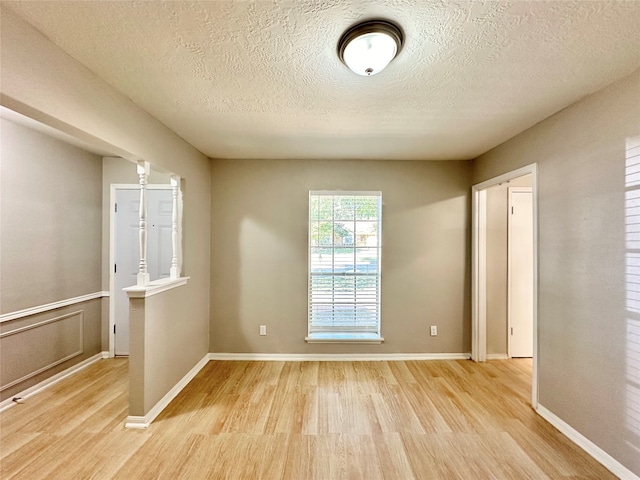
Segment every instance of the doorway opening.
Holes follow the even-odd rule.
[[[139,242],[139,184],[112,184],[110,198],[110,271],[109,346],[110,356],[129,356],[129,298],[122,289],[136,285],[140,257]],[[148,184],[147,189],[147,257],[150,280],[156,280],[170,277],[170,272],[172,253],[172,190],[170,185],[158,184]]]
[[[538,356],[538,287],[537,202],[537,164],[532,164],[472,186],[472,347],[471,356],[474,361],[482,362],[496,358],[508,358],[513,356],[532,356],[532,407],[537,408]],[[511,205],[509,199],[512,195],[508,193],[511,186],[512,192],[528,190],[514,186],[530,188],[529,206],[530,230],[523,235],[529,235],[530,260],[528,273],[519,269],[519,277],[514,278],[511,267],[517,267],[517,262],[511,266],[507,249],[509,230],[507,213],[511,214]],[[504,248],[499,253],[505,261],[504,269],[501,273],[505,287],[501,290],[503,297],[503,323],[496,322],[492,310],[494,298],[490,297],[496,290],[491,282],[495,280],[495,251],[490,249],[495,232],[491,228],[493,219],[491,209],[496,207],[491,193],[502,188],[506,195],[502,199],[504,211],[503,221],[505,228]],[[524,309],[529,309],[529,319],[516,318],[509,292],[513,292],[520,289],[520,301],[528,295],[529,305],[524,304]],[[531,355],[526,351],[514,351],[518,346],[512,341],[511,328],[519,328],[521,333],[523,326],[530,329],[524,337],[524,345],[528,342],[531,346]],[[491,352],[488,354],[488,342],[493,342],[497,338],[505,343],[497,349],[503,352],[498,355],[492,353],[497,347],[493,344],[489,345]],[[514,200],[520,203],[522,208],[527,209],[526,195]],[[528,286],[521,281],[527,274],[530,276]],[[496,329],[502,337],[494,335]],[[529,292],[523,295],[523,288]],[[518,235],[523,236],[521,230]]]

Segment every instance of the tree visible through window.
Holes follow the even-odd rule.
[[[309,339],[374,339],[380,337],[380,302],[381,192],[328,192],[310,191],[309,207]]]

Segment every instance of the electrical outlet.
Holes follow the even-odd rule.
[[[430,329],[430,335],[432,336],[436,336],[438,335],[437,326],[431,326]]]
[[[260,325],[260,335],[262,336],[266,336],[267,334],[267,329],[266,325]]]

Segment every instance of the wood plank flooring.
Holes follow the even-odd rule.
[[[541,418],[529,407],[531,360],[492,361],[482,365],[464,361],[333,362],[262,362],[210,361],[146,431],[124,429],[127,412],[127,360],[103,360],[0,414],[0,478],[5,479],[290,479],[294,480],[381,479],[511,479],[615,479],[615,477]]]

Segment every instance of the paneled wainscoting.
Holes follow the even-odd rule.
[[[1,391],[18,384],[44,371],[62,363],[83,353],[83,330],[84,320],[82,310],[69,313],[35,323],[0,334],[0,343],[3,353],[3,358],[0,374],[2,378]]]
[[[93,293],[0,315],[0,411],[14,396],[24,396],[26,392],[79,365],[101,353],[101,327],[103,298],[108,292]]]
[[[530,360],[493,361],[482,365],[463,360],[431,361],[325,362],[210,361],[145,431],[123,428],[127,412],[127,360],[117,359],[101,360],[0,415],[0,478],[13,479],[121,478],[126,479],[186,478],[197,479],[397,479],[612,479],[617,478],[533,411],[529,404],[531,368]]]

